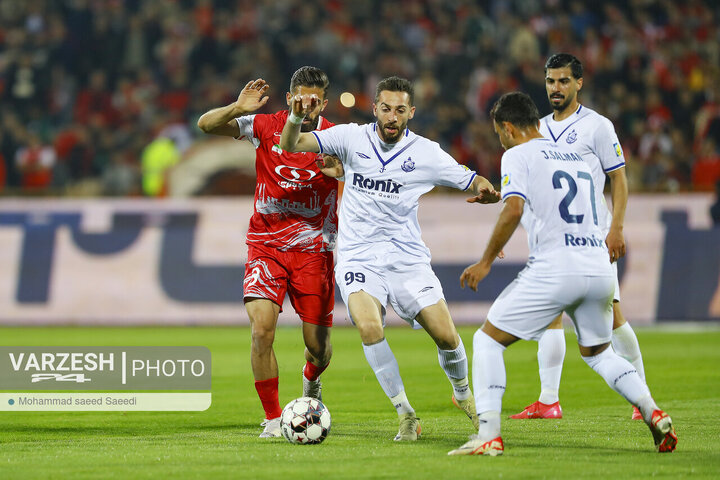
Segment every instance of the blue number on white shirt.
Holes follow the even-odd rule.
[[[569,213],[569,206],[572,202],[577,194],[578,190],[576,182],[570,174],[561,170],[557,170],[553,175],[552,180],[553,186],[556,190],[562,188],[561,179],[565,179],[569,189],[567,193],[560,203],[558,208],[561,218],[567,223],[582,223],[585,214],[574,215]],[[586,172],[577,172],[578,178],[588,180],[590,184],[590,197],[592,208],[594,225],[598,225],[597,213],[595,199],[594,183],[590,174]]]
[[[359,283],[365,283],[365,276],[363,273],[359,272],[346,272],[345,277],[346,285],[349,285],[355,281]]]

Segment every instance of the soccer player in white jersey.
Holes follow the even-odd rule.
[[[625,255],[625,241],[623,235],[623,226],[628,196],[625,161],[619,141],[612,124],[608,119],[578,102],[578,93],[583,85],[583,68],[581,62],[573,55],[562,53],[551,56],[547,61],[545,67],[547,93],[553,112],[540,120],[540,134],[554,142],[570,146],[580,153],[591,166],[594,182],[599,192],[603,192],[606,174],[611,180],[612,213],[603,199],[597,206],[598,216],[617,281],[617,260]],[[561,315],[559,315],[539,339],[538,360],[541,388],[539,399],[521,412],[509,417],[515,419],[563,418],[559,400],[559,388],[566,347]],[[613,322],[612,345],[616,352],[634,365],[641,379],[645,382],[644,366],[637,338],[629,323],[625,319],[620,308],[620,297],[619,282],[616,281],[613,306]],[[640,412],[633,406],[632,420],[643,420]]]
[[[481,260],[465,269],[459,281],[475,291],[479,282],[489,274],[493,261],[521,222],[528,234],[530,254],[526,267],[495,301],[488,312],[486,321],[473,337],[473,384],[480,427],[477,435],[449,455],[500,455],[504,449],[500,428],[500,414],[506,382],[503,354],[505,348],[519,339],[537,339],[558,314],[566,311],[575,325],[581,355],[586,363],[607,381],[609,386],[638,408],[652,433],[658,452],[674,451],[677,439],[670,417],[657,407],[647,387],[631,363],[615,353],[610,347],[615,273],[609,261],[598,209],[602,194],[593,181],[592,170],[578,149],[543,137],[538,130],[539,115],[536,106],[526,94],[515,92],[501,96],[491,111],[494,128],[506,152],[501,161],[503,208]]]
[[[283,130],[280,145],[284,150],[332,153],[342,162],[327,166],[322,172],[332,176],[344,176],[345,186],[339,214],[338,260],[335,277],[352,321],[358,328],[366,358],[384,391],[395,407],[401,421],[396,441],[416,441],[421,429],[416,414],[407,397],[397,362],[384,335],[384,316],[387,303],[391,304],[398,315],[417,328],[423,327],[437,344],[439,362],[453,386],[453,402],[464,411],[477,428],[477,418],[468,379],[467,359],[464,346],[456,330],[445,302],[441,285],[430,266],[430,253],[421,238],[417,216],[418,198],[440,184],[475,193],[483,204],[499,202],[499,195],[488,180],[460,165],[437,144],[410,131],[406,125],[415,113],[412,84],[406,79],[390,77],[378,83],[373,110],[377,122],[364,125],[350,124],[333,126],[325,132],[300,133],[300,123],[306,112],[311,112],[317,99],[309,96],[296,96],[292,113]]]

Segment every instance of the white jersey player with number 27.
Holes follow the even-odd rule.
[[[585,285],[577,280],[578,276],[589,277],[607,277],[607,281],[596,283],[594,295],[597,301],[594,307],[603,322],[596,322],[597,316],[591,316],[587,325],[578,326],[579,344],[589,346],[610,341],[612,318],[610,308],[614,285],[613,274],[598,217],[598,206],[601,200],[601,193],[594,183],[590,166],[577,151],[543,138],[536,138],[508,150],[503,156],[501,166],[502,175],[501,192],[504,201],[511,196],[520,196],[525,202],[521,222],[528,235],[530,254],[527,267],[494,303],[488,314],[488,319],[499,328],[523,339],[535,339],[565,306],[568,298],[575,296],[581,297]],[[539,311],[534,308],[543,303],[546,307]],[[535,312],[533,316],[528,316],[526,308]]]
[[[607,381],[608,385],[639,409],[651,430],[658,452],[672,451],[678,441],[670,417],[657,407],[648,389],[631,363],[616,354],[610,347],[613,318],[612,302],[615,280],[598,213],[601,192],[594,183],[590,167],[579,151],[542,137],[538,129],[538,109],[527,94],[512,91],[500,97],[490,112],[494,128],[506,152],[501,161],[503,208],[481,260],[465,269],[460,280],[472,289],[489,274],[495,257],[521,222],[529,238],[530,256],[526,267],[495,301],[487,314],[487,320],[474,336],[473,381],[479,425],[478,434],[449,455],[500,455],[505,450],[500,432],[500,415],[506,383],[503,355],[504,349],[519,339],[538,339],[563,310],[574,322],[582,359]]]
[[[556,143],[567,145],[579,153],[590,166],[594,183],[597,190],[602,193],[606,182],[606,174],[625,167],[625,160],[619,140],[610,121],[590,108],[579,105],[576,111],[566,119],[559,121],[554,120],[552,113],[541,119],[539,131],[545,137]],[[603,233],[603,239],[607,236],[612,220],[612,215],[602,194],[597,204],[597,212],[599,223]],[[614,295],[614,301],[620,301],[620,291],[617,276],[617,262],[612,264],[616,276],[616,287]]]

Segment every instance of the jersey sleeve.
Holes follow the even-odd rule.
[[[437,151],[434,156],[437,160],[437,177],[435,183],[437,185],[452,187],[463,191],[469,188],[477,173],[463,165],[459,164],[453,157],[446,152],[435,142],[432,147]]]
[[[602,117],[593,136],[593,148],[596,155],[601,162],[602,168],[605,173],[611,172],[625,166],[625,161],[623,152],[618,138],[612,124],[608,119]]]
[[[521,154],[511,151],[506,151],[503,155],[501,161],[501,197],[503,201],[510,196],[518,196],[527,201],[528,187],[528,170],[526,162]]]
[[[333,126],[323,130],[318,130],[311,132],[316,138],[318,142],[321,154],[328,154],[337,156],[343,163],[346,160],[349,149],[350,142],[354,135],[362,135],[357,124],[343,124]]]
[[[238,140],[242,140],[244,139],[252,142],[258,138],[259,138],[259,135],[255,135],[254,129],[255,127],[255,120],[257,116],[253,114],[239,117],[235,119],[238,125],[240,133],[238,137],[235,138]]]

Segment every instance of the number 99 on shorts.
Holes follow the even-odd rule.
[[[361,272],[355,272],[347,271],[344,277],[345,285],[349,285],[354,282],[361,283],[365,283],[365,274]]]

